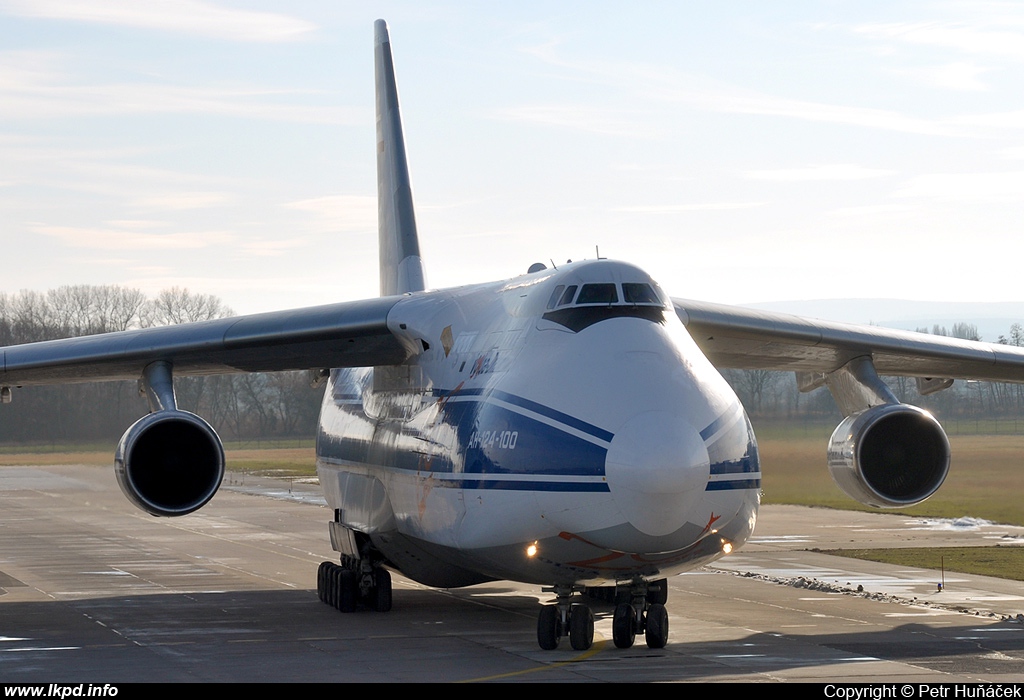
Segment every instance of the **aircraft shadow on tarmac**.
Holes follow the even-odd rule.
[[[536,598],[508,589],[442,591],[396,590],[396,609],[388,616],[366,610],[342,616],[319,602],[314,591],[243,591],[110,597],[44,602],[0,602],[0,675],[5,682],[252,681],[413,680],[432,681],[482,678],[577,660],[559,673],[576,673],[589,680],[645,680],[741,677],[818,666],[835,668],[837,676],[858,673],[853,665],[886,659],[961,677],[1020,675],[1024,656],[1024,628],[1020,624],[979,619],[937,628],[915,623],[870,631],[829,634],[778,632],[754,633],[726,640],[686,642],[687,628],[677,623],[667,649],[654,651],[641,644],[629,650],[616,650],[609,639],[583,658],[564,644],[554,653],[542,654],[536,650],[535,623]],[[593,601],[599,627],[611,614],[613,606]],[[626,670],[639,676],[622,678]]]

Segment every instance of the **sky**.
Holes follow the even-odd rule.
[[[240,314],[371,297],[377,294],[375,141],[373,103],[373,20],[389,21],[427,281],[435,288],[513,277],[535,263],[608,256],[644,267],[673,296],[733,303],[852,297],[984,302],[1023,300],[1024,155],[1024,4],[992,2],[427,2],[164,0],[0,0],[0,293],[81,284],[131,286],[152,295],[172,285],[217,295]]]

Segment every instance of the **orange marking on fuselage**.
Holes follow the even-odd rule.
[[[716,517],[712,511],[712,513],[707,524],[703,530],[701,534],[709,532],[712,526],[717,520],[721,518],[721,515],[717,516]]]
[[[425,479],[421,479],[419,487],[418,512],[421,521],[424,516],[426,509],[426,502],[428,497],[434,486],[434,475],[429,473]],[[420,455],[418,468],[422,471],[430,472],[432,466],[433,456]]]
[[[574,533],[562,531],[558,536],[567,541],[575,540],[610,553],[609,554],[586,560],[565,562],[566,565],[585,567],[607,570],[624,570],[632,567],[596,566],[601,563],[610,562],[625,557],[637,562],[662,565],[683,560],[702,543],[699,541],[681,550],[661,556],[649,557],[641,554],[621,552],[602,547]],[[707,528],[722,516],[712,516]]]
[[[575,534],[563,531],[559,533],[559,537],[568,541],[577,540],[595,548],[608,552],[608,554],[592,559],[578,561],[566,562],[567,565],[578,566],[588,566],[592,567],[597,564],[614,560],[625,556],[625,552],[620,552],[602,547]]]
[[[466,382],[464,381],[458,384],[453,390],[444,395],[438,398],[437,405],[438,410],[442,410],[446,405],[449,399],[460,391]]]

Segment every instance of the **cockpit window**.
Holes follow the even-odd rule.
[[[578,285],[570,285],[565,291],[561,298],[559,299],[558,306],[560,306],[571,303],[576,292],[578,288]]]
[[[584,284],[576,301],[577,304],[596,304],[600,303],[611,304],[618,302],[618,296],[616,285],[612,283],[604,283],[600,284]]]
[[[546,308],[549,310],[555,308],[565,288],[565,285],[558,285],[553,291],[550,297]]]
[[[642,304],[662,304],[660,300],[650,285],[645,283],[623,283],[622,285],[624,300],[629,303]]]

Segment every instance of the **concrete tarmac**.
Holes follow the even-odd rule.
[[[1024,583],[946,573],[946,590],[937,593],[938,573],[829,556],[812,550],[855,546],[1021,544],[1023,529],[972,523],[931,522],[899,516],[776,506],[763,508],[754,541],[709,569],[670,578],[670,642],[664,650],[649,650],[641,640],[630,650],[617,650],[611,642],[611,606],[594,601],[596,644],[587,652],[574,652],[565,639],[557,651],[545,652],[536,647],[537,602],[549,598],[533,587],[503,582],[456,590],[429,589],[395,576],[394,610],[384,615],[365,610],[345,615],[319,602],[315,589],[316,566],[333,558],[325,527],[330,515],[314,485],[230,475],[220,493],[201,512],[177,519],[157,519],[139,512],[123,498],[109,469],[73,466],[0,467],[0,682],[90,682],[503,681],[507,682],[614,681],[1024,682]]]

